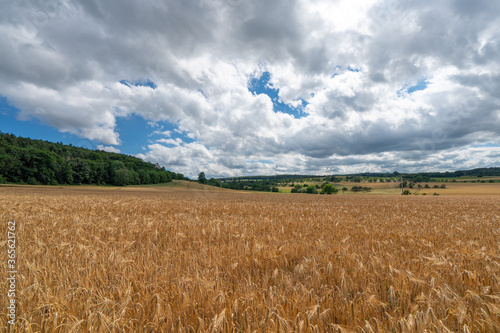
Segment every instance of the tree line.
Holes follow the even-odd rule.
[[[0,183],[55,185],[63,184],[72,185],[80,184],[113,185],[117,186],[166,183],[176,179],[188,179],[181,174],[169,171],[164,168],[132,156],[89,149],[45,141],[26,138],[0,132]]]
[[[464,176],[480,177],[495,176],[500,176],[500,167],[490,167],[488,168],[479,168],[468,170],[461,170],[450,172],[449,171],[443,172],[430,172],[408,173],[401,173],[396,172],[388,173],[361,173],[351,176],[374,177],[382,177],[386,178],[393,177],[399,177],[401,174],[404,178],[415,179],[419,182],[429,181],[433,178],[458,178]]]
[[[229,181],[227,180],[222,181],[219,179],[215,179],[213,178],[207,179],[204,172],[200,172],[198,176],[198,181],[203,184],[230,189],[239,190],[261,191],[268,192],[278,192],[278,188],[274,186],[275,182],[271,180],[242,180],[234,178],[230,178],[233,179]]]

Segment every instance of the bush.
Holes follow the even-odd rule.
[[[279,189],[277,187],[273,187],[272,190],[272,192],[279,192]]]
[[[362,191],[369,192],[373,189],[369,187],[355,186],[353,186],[351,189],[351,191],[356,192]]]
[[[32,185],[38,185],[38,184],[37,180],[33,177],[29,177],[26,182],[27,184]]]
[[[322,189],[322,194],[329,194],[336,193],[339,191],[331,184],[325,184]]]
[[[308,185],[308,189],[307,187],[306,193],[311,194],[318,194],[318,192],[314,185],[310,185],[309,187]]]

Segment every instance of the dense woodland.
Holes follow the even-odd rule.
[[[161,167],[132,156],[89,149],[39,140],[34,140],[0,132],[0,183],[33,184],[53,185],[64,184],[71,185],[75,184],[118,185],[116,186],[147,184],[169,183],[173,179],[186,179],[183,175],[168,171]]]

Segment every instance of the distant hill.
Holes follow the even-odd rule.
[[[169,182],[173,179],[188,179],[182,175],[132,156],[89,149],[40,140],[34,140],[0,132],[0,183],[56,185],[61,184],[89,184],[104,185],[108,184],[117,186],[164,183]]]
[[[431,178],[456,178],[465,176],[472,177],[500,176],[500,167],[491,167],[489,168],[478,168],[470,170],[462,170],[450,172],[449,171],[443,172],[402,173],[397,172],[373,173],[340,174],[334,175],[297,175],[287,174],[279,175],[253,176],[233,177],[217,178],[218,180],[227,182],[264,181],[289,181],[309,179],[318,179],[323,178],[327,180],[333,180],[333,178],[341,177],[345,179],[349,179],[357,177],[361,177],[368,178],[372,177],[383,178],[392,178],[401,176],[412,179],[419,177],[427,181]]]
[[[413,177],[419,175],[423,177],[434,178],[456,178],[464,176],[475,177],[496,176],[500,176],[500,167],[491,167],[489,168],[478,168],[470,170],[462,170],[450,172],[449,171],[443,172],[433,172],[411,173],[402,173],[400,175]],[[399,175],[399,173],[396,172],[392,173],[362,173],[356,174],[356,176],[371,177],[393,177]]]

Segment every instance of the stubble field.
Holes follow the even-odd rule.
[[[16,330],[20,332],[270,332],[499,332],[500,322],[500,196],[317,196],[193,190],[169,188],[126,189],[14,187],[0,187],[1,259],[7,263],[7,221],[16,220],[18,258]],[[1,293],[0,327],[7,328],[7,294]],[[6,269],[1,270],[0,279],[6,281]]]

